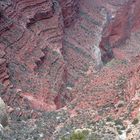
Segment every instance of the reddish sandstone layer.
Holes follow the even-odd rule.
[[[126,39],[130,38],[131,32],[138,30],[136,29],[139,29],[139,21],[140,23],[139,17],[140,11],[138,7],[139,7],[140,3],[138,0],[129,0],[129,1],[120,6],[115,12],[114,10],[114,14],[110,15],[111,20],[109,22],[105,28],[103,33],[102,40],[100,44],[100,49],[101,47],[103,51],[102,54],[102,60],[105,59],[107,59],[107,57],[110,57],[107,52],[108,49],[114,47],[118,47],[122,44],[125,43]]]
[[[10,1],[4,1],[0,2],[1,15],[0,22],[1,22],[0,27],[0,41],[4,48],[0,50],[5,50],[6,54],[5,57],[6,59],[1,58],[1,66],[3,66],[3,70],[5,73],[0,75],[3,77],[6,72],[6,64],[8,63],[8,69],[11,81],[14,87],[20,89],[20,95],[23,99],[27,99],[31,104],[39,109],[44,108],[47,110],[52,110],[56,109],[56,105],[61,107],[61,102],[59,106],[61,95],[65,87],[66,77],[67,72],[66,65],[60,50],[62,47],[62,42],[64,26],[70,24],[74,18],[77,10],[76,6],[79,4],[74,1],[68,1],[64,3],[51,0],[39,0],[35,1],[27,0],[12,0]],[[66,13],[70,16],[66,19]],[[70,9],[68,11],[65,12],[66,9]],[[7,63],[5,62],[7,58]]]
[[[57,0],[61,3],[60,4],[62,10],[62,14],[64,19],[64,24],[66,27],[70,26],[73,21],[74,21],[77,16],[77,14],[79,7],[79,1],[77,0],[64,0],[66,1],[62,0]]]
[[[34,78],[35,76],[34,70],[38,67],[38,65],[41,61],[45,55],[42,49],[49,48],[50,42],[56,39],[56,43],[52,43],[51,47],[56,46],[57,42],[58,39],[58,42],[61,38],[61,35],[63,31],[61,27],[61,24],[59,20],[59,13],[54,13],[53,2],[51,1],[43,1],[45,0],[39,1],[26,1],[22,0],[24,1],[10,1],[12,2],[8,4],[4,1],[1,10],[2,8],[2,13],[1,20],[3,24],[1,24],[1,43],[3,43],[5,48],[6,56],[8,62],[8,66],[11,79],[12,83],[16,88],[20,88],[24,91],[21,92],[29,92],[32,88],[35,89],[34,84],[32,84],[36,82],[36,86],[40,87],[40,83],[37,78]],[[50,34],[46,32],[49,28],[51,32],[54,32],[54,34]],[[54,22],[54,18],[56,20],[54,24],[50,24],[50,23],[53,19]],[[32,92],[35,94],[40,94],[36,91]],[[36,27],[38,26],[35,25],[40,24],[41,26]],[[56,36],[54,39],[51,37]],[[47,97],[47,91],[45,96]],[[60,36],[58,38],[57,40],[57,36]],[[45,34],[47,35],[45,38]],[[47,83],[47,79],[46,77],[46,81]],[[47,19],[49,19],[49,23],[48,20]],[[30,82],[32,83],[27,83]]]

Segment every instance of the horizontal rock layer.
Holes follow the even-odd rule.
[[[70,25],[76,14],[78,2],[74,1],[68,1],[64,3],[61,1],[47,0],[39,0],[35,1],[27,0],[9,0],[5,1],[1,1],[0,4],[0,23],[0,43],[4,46],[5,58],[0,58],[1,60],[2,71],[5,73],[1,74],[2,79],[5,75],[6,71],[9,71],[10,80],[14,88],[21,89],[17,91],[21,91],[20,96],[24,99],[28,99],[32,106],[38,107],[38,109],[53,110],[61,106],[61,94],[64,90],[65,86],[67,71],[66,64],[61,53],[64,29],[64,25]],[[40,97],[41,102],[37,99]],[[65,15],[69,15],[68,19]],[[64,11],[68,9],[68,11]],[[7,99],[7,97],[4,98]]]

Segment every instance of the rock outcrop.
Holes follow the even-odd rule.
[[[0,54],[0,93],[3,94],[5,92],[9,85],[10,84],[8,72],[6,59],[5,58],[5,53],[3,45],[0,45],[0,51],[1,49]]]
[[[57,0],[61,3],[60,4],[62,11],[63,18],[65,27],[67,27],[71,25],[77,16],[77,15],[79,8],[79,1],[77,0],[64,0],[66,1],[62,0]]]
[[[4,127],[8,125],[8,118],[6,105],[0,96],[0,125],[2,125]]]
[[[126,42],[126,39],[130,38],[131,32],[136,31],[138,28],[139,30],[139,17],[140,11],[138,7],[140,5],[139,1],[135,0],[128,0],[123,2],[126,2],[120,6],[115,10],[111,12],[110,10],[108,14],[108,20],[109,18],[108,24],[105,26],[104,31],[102,37],[102,39],[100,43],[100,48],[102,48],[102,59],[103,61],[107,61],[107,59],[111,57],[110,53],[108,52],[111,52],[111,48],[116,47],[118,47]]]
[[[78,2],[74,1],[68,1],[40,0],[35,1],[23,0],[22,1],[16,0],[9,0],[5,1],[1,1],[0,4],[1,13],[0,22],[1,20],[0,29],[0,41],[3,47],[1,50],[6,53],[1,55],[5,55],[5,59],[1,58],[1,65],[3,65],[4,72],[5,73],[1,75],[2,79],[5,75],[8,80],[8,76],[6,74],[8,69],[11,83],[14,88],[21,89],[23,94],[20,95],[28,100],[28,94],[34,98],[32,101],[39,97],[43,98],[42,102],[47,105],[51,101],[54,105],[49,106],[54,106],[53,109],[56,109],[55,104],[56,103],[60,102],[61,95],[65,88],[66,78],[67,72],[66,63],[61,52],[63,46],[64,26],[70,25],[76,15],[78,7]],[[46,94],[49,92],[50,95]],[[61,96],[66,96],[65,94]],[[57,106],[62,106],[61,104]],[[69,15],[69,17],[66,16]]]

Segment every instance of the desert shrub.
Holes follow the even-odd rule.
[[[64,136],[59,140],[99,140],[96,138],[96,134],[95,136],[93,132],[92,134],[90,129],[78,129],[74,131],[73,131],[71,135],[69,136]]]

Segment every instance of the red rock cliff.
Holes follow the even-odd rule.
[[[101,59],[108,59],[105,57],[109,57],[111,56],[107,55],[109,53],[104,53],[110,48],[114,47],[118,47],[122,44],[125,43],[126,39],[130,38],[131,32],[137,31],[135,30],[139,29],[139,24],[140,20],[139,19],[140,11],[138,7],[139,7],[140,3],[138,0],[129,0],[129,1],[125,3],[117,9],[114,13],[115,14],[110,15],[109,19],[109,23],[105,26],[102,38],[100,45],[100,49],[101,47],[103,51],[103,58]]]
[[[60,104],[57,102],[61,102],[61,95],[63,92],[67,78],[67,72],[66,63],[60,50],[63,46],[62,44],[64,33],[64,25],[69,26],[75,18],[78,8],[78,1],[70,1],[40,0],[35,1],[27,0],[8,0],[0,2],[0,11],[1,9],[0,18],[0,39],[1,47],[0,45],[1,53],[0,60],[1,70],[1,81],[3,85],[8,84],[4,81],[10,77],[10,81],[14,88],[20,89],[20,96],[30,101],[32,105],[39,104],[39,108],[46,107],[46,110],[50,109],[55,109],[57,108],[55,104]],[[50,105],[50,108],[46,106],[44,105]],[[38,100],[39,96],[41,101]],[[7,73],[8,70],[9,76]],[[32,100],[29,98],[32,97]],[[66,95],[64,94],[62,97]]]
[[[0,58],[1,60],[0,65],[4,67],[0,69],[2,72],[0,76],[2,85],[9,85],[9,79],[14,89],[17,89],[19,95],[23,100],[27,99],[34,108],[49,110],[54,110],[64,105],[71,100],[71,90],[80,77],[84,76],[89,69],[90,66],[94,68],[101,68],[103,65],[102,61],[107,62],[109,58],[113,57],[112,48],[118,46],[126,40],[130,35],[130,31],[136,31],[139,26],[139,12],[140,14],[139,6],[140,4],[138,0],[128,0],[117,1],[97,0],[93,1],[89,0],[45,0],[7,0],[3,1],[0,1],[0,45],[1,53]]]

